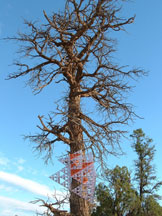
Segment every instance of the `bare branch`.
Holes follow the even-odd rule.
[[[8,38],[8,39],[15,40],[22,44],[18,53],[21,58],[14,64],[18,67],[18,71],[9,75],[9,79],[29,75],[28,83],[37,94],[47,86],[54,82],[60,84],[66,81],[66,93],[64,90],[64,103],[57,102],[61,107],[55,116],[49,117],[49,121],[44,121],[43,117],[39,116],[40,125],[38,127],[40,133],[32,136],[28,136],[32,141],[36,143],[36,148],[40,153],[45,152],[46,156],[45,161],[52,157],[55,144],[61,142],[67,144],[71,153],[83,149],[91,149],[93,153],[100,161],[103,165],[103,157],[106,153],[115,154],[120,146],[120,139],[125,136],[126,130],[123,126],[127,125],[136,117],[131,104],[127,103],[127,97],[133,87],[129,83],[132,79],[136,79],[144,74],[144,70],[137,68],[131,69],[118,65],[112,61],[112,57],[115,51],[115,41],[112,37],[120,31],[124,30],[125,26],[134,22],[135,17],[126,18],[120,17],[121,5],[123,1],[115,0],[90,0],[86,1],[82,0],[66,0],[65,11],[58,13],[54,13],[49,17],[44,10],[45,24],[39,24],[25,21],[29,31],[28,33],[19,33],[17,37]],[[23,59],[31,60],[30,64]],[[88,112],[85,108],[89,105]],[[60,87],[64,89],[65,85]]]

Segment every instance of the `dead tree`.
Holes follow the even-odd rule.
[[[49,17],[44,10],[45,24],[40,24],[26,21],[25,23],[29,29],[29,33],[20,33],[15,37],[9,38],[17,41],[21,43],[19,53],[29,60],[30,58],[30,64],[23,59],[14,63],[19,70],[10,74],[9,79],[25,76],[29,77],[28,82],[36,94],[41,92],[44,88],[52,83],[58,83],[69,90],[64,98],[64,103],[61,107],[59,103],[56,112],[57,118],[53,115],[49,115],[49,120],[39,116],[40,123],[39,128],[41,133],[28,137],[35,143],[37,143],[36,149],[41,152],[45,152],[46,156],[45,161],[52,157],[54,145],[61,142],[69,146],[70,153],[82,150],[90,149],[98,160],[102,163],[107,153],[115,154],[121,137],[125,134],[126,130],[122,126],[127,124],[132,120],[135,115],[131,104],[127,103],[125,97],[132,87],[128,83],[130,79],[140,76],[144,73],[141,69],[131,69],[120,66],[112,61],[112,57],[115,50],[115,40],[111,37],[123,30],[126,25],[133,23],[135,17],[127,18],[121,18],[120,15],[122,0],[66,0],[64,12],[54,13]],[[70,211],[73,216],[89,216],[89,206],[87,202],[73,193],[71,193],[70,202]],[[85,109],[88,100],[94,113]],[[72,188],[75,187],[76,182],[72,181]],[[85,107],[80,103],[85,103]]]
[[[35,215],[40,216],[72,216],[65,210],[60,210],[60,209],[63,203],[64,204],[65,204],[65,200],[67,200],[66,196],[64,199],[58,201],[58,200],[54,203],[49,202],[51,201],[44,201],[43,199],[39,199],[31,202],[31,203],[36,204],[36,203],[40,203],[41,204],[38,206],[43,207],[47,210],[45,210],[44,213],[38,213]],[[58,208],[54,207],[57,206],[58,206]],[[58,198],[56,197],[55,197],[56,199]]]

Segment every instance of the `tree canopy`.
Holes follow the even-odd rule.
[[[126,103],[125,96],[130,90],[129,80],[136,77],[143,75],[144,71],[140,69],[129,69],[129,67],[123,67],[112,61],[112,57],[115,51],[115,40],[112,36],[112,32],[117,33],[124,30],[126,25],[133,23],[135,17],[126,18],[120,17],[121,6],[123,1],[119,1],[100,0],[96,1],[92,0],[86,1],[67,0],[63,12],[54,13],[49,17],[44,10],[45,24],[26,21],[25,24],[28,30],[26,33],[19,33],[17,37],[8,38],[20,42],[20,47],[19,54],[25,58],[18,58],[15,64],[18,68],[18,70],[10,74],[8,78],[17,78],[23,76],[28,76],[28,83],[32,88],[35,93],[39,93],[47,86],[52,83],[60,84],[64,83],[67,87],[67,92],[63,97],[64,103],[57,102],[58,109],[52,111],[54,115],[50,115],[46,122],[40,114],[39,118],[40,122],[40,133],[29,137],[33,142],[38,144],[36,148],[38,151],[47,153],[46,160],[52,157],[53,148],[56,143],[63,142],[69,146],[73,146],[73,152],[82,149],[90,148],[93,152],[96,158],[99,157],[101,162],[105,153],[116,153],[116,149],[121,137],[127,131],[120,126],[127,124],[134,116],[134,112],[131,104]],[[80,104],[87,99],[94,109],[92,113]],[[61,117],[56,119],[55,114]]]
[[[131,215],[136,215],[138,206],[139,206],[139,200],[136,192],[132,185],[131,178],[130,174],[127,167],[123,166],[123,167],[116,166],[113,170],[108,169],[106,170],[104,176],[104,184],[101,183],[97,186],[96,191],[96,195],[98,203],[99,203],[97,207],[92,214],[92,216],[100,216],[104,215],[121,216],[128,215],[126,214],[131,213]]]
[[[153,140],[145,135],[145,134],[142,129],[136,129],[138,130],[134,130],[132,135],[131,136],[133,139],[133,144],[132,146],[137,155],[137,159],[135,161],[135,181],[137,182],[138,186],[138,193],[140,198],[141,206],[141,211],[145,211],[143,209],[143,202],[150,196],[159,199],[161,198],[156,192],[162,184],[162,181],[158,181],[153,163],[155,152],[155,145],[152,145]]]

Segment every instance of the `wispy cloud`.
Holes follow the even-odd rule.
[[[34,181],[24,178],[21,177],[17,175],[1,171],[0,172],[0,180],[1,180],[8,183],[22,188],[23,189],[33,193],[39,195],[46,197],[52,197],[52,192],[49,187],[45,186],[47,185],[40,184]]]
[[[25,160],[22,158],[16,158],[15,158],[13,163],[12,161],[12,166],[13,164],[16,168],[17,173],[18,173],[22,172],[25,168],[24,165],[26,161],[27,160]]]
[[[20,158],[13,160],[11,160],[5,156],[4,155],[4,154],[0,152],[0,166],[2,166],[1,170],[5,170],[5,172],[8,168],[12,169],[11,168],[15,167],[16,172],[19,173],[23,171],[25,169],[24,164],[26,161],[24,159]]]
[[[0,165],[5,166],[7,166],[9,163],[9,159],[0,154]]]
[[[17,162],[19,163],[17,164],[21,164],[21,165],[25,163],[26,162],[23,158],[19,158]]]
[[[7,198],[9,197],[0,196],[0,206],[2,211],[1,213],[0,211],[1,215],[6,216],[15,215],[15,213],[23,212],[26,213],[36,213],[34,212],[44,213],[42,212],[46,209],[44,209],[41,207],[37,205],[25,202],[20,201],[15,199]]]
[[[0,184],[0,191],[4,191],[9,192],[13,191],[13,188],[9,186],[3,185],[5,184]],[[15,189],[14,191],[16,191]]]
[[[17,168],[19,172],[23,171],[24,169],[24,167],[22,166],[18,166]]]

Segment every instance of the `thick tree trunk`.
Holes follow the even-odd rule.
[[[71,142],[70,147],[70,153],[74,153],[80,150],[84,150],[83,135],[82,130],[80,126],[81,124],[81,120],[78,118],[80,110],[80,98],[78,95],[76,98],[75,94],[78,90],[79,92],[79,88],[72,88],[69,95],[69,110],[68,114],[69,114],[68,118],[69,122],[69,128],[71,132],[70,137]],[[71,192],[70,199],[70,212],[72,216],[89,216],[90,214],[89,210],[89,206],[88,202],[84,199],[75,194],[76,193]],[[77,181],[73,179],[72,181],[71,188],[72,189],[78,186],[78,182]]]

